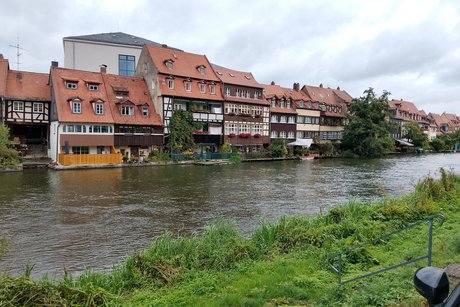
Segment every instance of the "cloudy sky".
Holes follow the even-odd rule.
[[[20,58],[20,70],[48,72],[51,59],[63,63],[63,37],[68,36],[120,31],[193,52],[207,55],[211,62],[238,70],[251,71],[260,83],[274,82],[290,88],[294,82],[312,85],[339,86],[357,98],[369,87],[374,87],[379,95],[384,90],[390,91],[393,99],[403,99],[414,102],[418,108],[430,112],[460,113],[460,1],[401,0],[389,1],[265,0],[237,0],[233,1],[197,0],[160,1],[138,0],[59,1],[1,0],[4,10],[0,35],[0,52],[9,59],[11,68],[16,69],[16,49],[9,46],[16,45],[18,36],[20,46],[24,49]]]

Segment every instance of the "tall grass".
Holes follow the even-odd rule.
[[[414,193],[398,198],[389,198],[368,204],[353,200],[342,206],[331,208],[325,215],[284,217],[275,222],[262,222],[249,238],[244,238],[232,222],[221,220],[207,227],[200,233],[185,237],[167,233],[154,240],[145,251],[129,257],[126,262],[107,273],[89,271],[75,279],[67,273],[62,280],[52,281],[45,278],[39,281],[31,280],[30,275],[33,266],[26,267],[24,277],[0,277],[0,304],[15,306],[56,305],[84,305],[89,306],[118,304],[125,301],[129,304],[153,304],[152,302],[189,305],[209,303],[208,297],[222,304],[249,305],[276,304],[313,304],[334,305],[345,300],[352,305],[373,305],[398,304],[402,301],[415,299],[409,283],[398,290],[392,289],[390,285],[403,275],[410,276],[412,268],[405,269],[400,273],[391,273],[383,277],[373,277],[373,286],[358,282],[361,291],[338,290],[334,285],[334,274],[327,270],[326,256],[373,239],[384,233],[391,232],[417,220],[439,212],[457,214],[460,197],[460,177],[441,169],[441,177],[438,181],[428,176],[416,186]],[[413,242],[411,235],[398,237],[394,242],[387,241],[346,254],[344,269],[347,274],[357,274],[362,271],[381,266],[399,257],[410,260],[419,251],[418,242]],[[450,246],[444,246],[446,258],[460,249],[458,240],[450,240]],[[269,279],[277,280],[281,285],[269,285]],[[228,284],[238,278],[243,278],[230,288]],[[447,227],[442,230],[448,233],[457,231]],[[378,293],[383,289],[390,289],[379,297]],[[306,276],[299,273],[306,270],[310,273]],[[137,301],[143,292],[146,297]],[[401,245],[406,248],[401,252]]]

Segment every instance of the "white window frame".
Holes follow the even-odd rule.
[[[278,121],[278,116],[276,115],[272,115],[271,118],[271,122],[273,123],[277,123]]]
[[[78,86],[77,82],[70,81],[66,81],[66,88],[69,89],[77,89],[78,87]]]
[[[200,93],[204,93],[203,94],[206,92],[206,88],[204,83],[199,83],[199,89]]]
[[[281,131],[279,134],[279,138],[281,138],[285,139],[286,137],[286,131]]]
[[[287,119],[285,115],[281,115],[283,116],[280,116],[280,123],[287,123]]]
[[[213,96],[216,92],[216,88],[215,84],[210,84],[209,86],[210,94],[213,94]]]
[[[284,99],[280,99],[280,108],[284,108],[285,106],[285,100]]]
[[[121,106],[121,107],[120,111],[121,115],[128,116],[133,116],[134,114],[134,107],[130,106]]]
[[[226,87],[226,94],[227,96],[231,96],[231,91],[229,87]]]
[[[234,123],[226,123],[225,126],[225,135],[228,135],[232,133],[236,135],[238,132],[238,125]]]
[[[174,88],[174,79],[170,78],[168,78],[167,81],[168,89],[173,90]]]
[[[143,106],[142,109],[142,114],[144,117],[148,117],[149,115],[148,108],[147,106]]]
[[[71,102],[72,106],[72,113],[79,114],[83,113],[82,112],[81,107],[81,101],[75,100]]]
[[[13,111],[18,112],[23,112],[24,110],[24,102],[22,101],[13,101]]]
[[[294,139],[295,137],[295,135],[293,131],[289,131],[288,133],[288,137],[286,138],[290,139]]]
[[[39,102],[34,102],[33,105],[33,113],[43,113],[44,108],[43,103]]]
[[[190,81],[186,81],[184,82],[185,84],[185,91],[190,92],[192,91],[192,82]]]
[[[276,107],[276,99],[274,96],[271,101],[271,107]]]
[[[288,119],[288,123],[294,124],[295,122],[295,117],[293,116],[289,116]]]
[[[99,91],[99,85],[97,84],[88,84],[88,90],[91,91]]]
[[[270,134],[270,137],[273,138],[277,138],[278,136],[278,135],[277,131],[273,130],[272,130]]]
[[[96,103],[95,106],[95,114],[98,115],[103,115],[104,113],[104,104],[100,103]]]

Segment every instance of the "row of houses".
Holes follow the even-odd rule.
[[[252,73],[234,70],[211,63],[206,56],[188,52],[119,32],[85,36],[64,38],[65,68],[59,67],[57,61],[52,63],[48,74],[11,70],[7,59],[0,56],[0,88],[1,122],[9,126],[12,141],[24,155],[47,156],[57,163],[64,164],[119,163],[123,157],[145,157],[154,149],[162,150],[169,136],[168,125],[174,111],[180,109],[190,111],[196,127],[193,135],[195,142],[210,151],[217,151],[222,144],[227,143],[241,151],[257,151],[268,146],[272,140],[280,138],[299,145],[308,146],[313,142],[339,142],[342,137],[348,106],[353,99],[346,91],[327,87],[293,84],[292,88],[281,87],[273,82],[269,84],[258,84]],[[434,134],[458,129],[458,117],[450,119],[447,128],[433,115],[418,110],[413,103],[393,100],[389,102],[392,118],[400,127],[393,137],[400,138],[404,133],[404,123],[415,120],[428,132],[432,129]],[[447,114],[439,117],[445,119]]]

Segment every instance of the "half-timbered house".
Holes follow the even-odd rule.
[[[263,86],[256,81],[252,73],[234,70],[213,64],[212,66],[217,76],[222,83],[222,94],[225,100],[224,105],[224,129],[225,141],[241,150],[245,152],[257,151],[269,145],[269,103],[263,98]]]
[[[3,97],[3,122],[10,130],[10,137],[12,142],[16,147],[24,156],[45,157],[48,155],[49,127],[50,89],[48,84],[49,78],[48,74],[11,70],[7,69],[7,76],[5,93]]]
[[[150,45],[144,45],[135,74],[143,76],[147,83],[156,109],[163,117],[165,138],[169,137],[168,125],[174,111],[180,109],[191,112],[196,128],[194,135],[194,142],[208,146],[213,150],[223,144],[223,100],[220,81],[217,77],[205,55],[200,55],[172,49]]]

